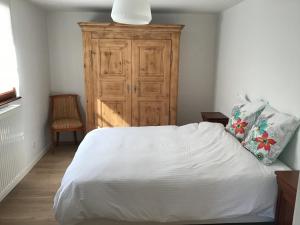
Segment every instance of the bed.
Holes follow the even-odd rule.
[[[143,224],[154,223],[176,224],[191,223],[259,222],[273,221],[274,217],[274,210],[277,193],[275,170],[289,170],[280,160],[270,166],[266,166],[261,163],[218,123],[201,122],[178,127],[176,126],[116,128],[108,128],[96,129],[88,134],[80,145],[71,164],[66,171],[54,200],[54,210],[56,218],[62,225],[89,224],[99,224],[99,221],[107,221],[101,224],[123,224],[127,222]]]

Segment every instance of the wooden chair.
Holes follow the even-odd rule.
[[[51,110],[51,126],[53,141],[53,143],[57,146],[59,142],[59,138],[60,132],[72,132],[73,130],[75,144],[77,145],[77,131],[80,131],[84,132],[84,127],[82,119],[79,112],[78,99],[77,95],[66,94],[64,95],[58,95],[50,96]],[[56,141],[55,139],[56,136]]]

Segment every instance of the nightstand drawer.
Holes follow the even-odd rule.
[[[292,225],[293,221],[293,217],[296,199],[299,174],[299,172],[297,171],[276,171],[278,187],[278,195],[276,211],[276,225]]]

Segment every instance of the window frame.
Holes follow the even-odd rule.
[[[0,93],[0,107],[16,100],[20,99],[22,97],[17,97],[16,89],[14,87],[13,89],[5,92]]]

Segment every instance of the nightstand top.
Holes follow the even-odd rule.
[[[227,118],[225,119],[229,118],[222,113],[220,112],[202,112],[201,115],[202,113],[202,117],[204,117],[212,119],[224,119]]]
[[[299,175],[299,171],[276,171],[275,174],[276,174],[278,179],[285,183],[294,189],[297,190]]]

